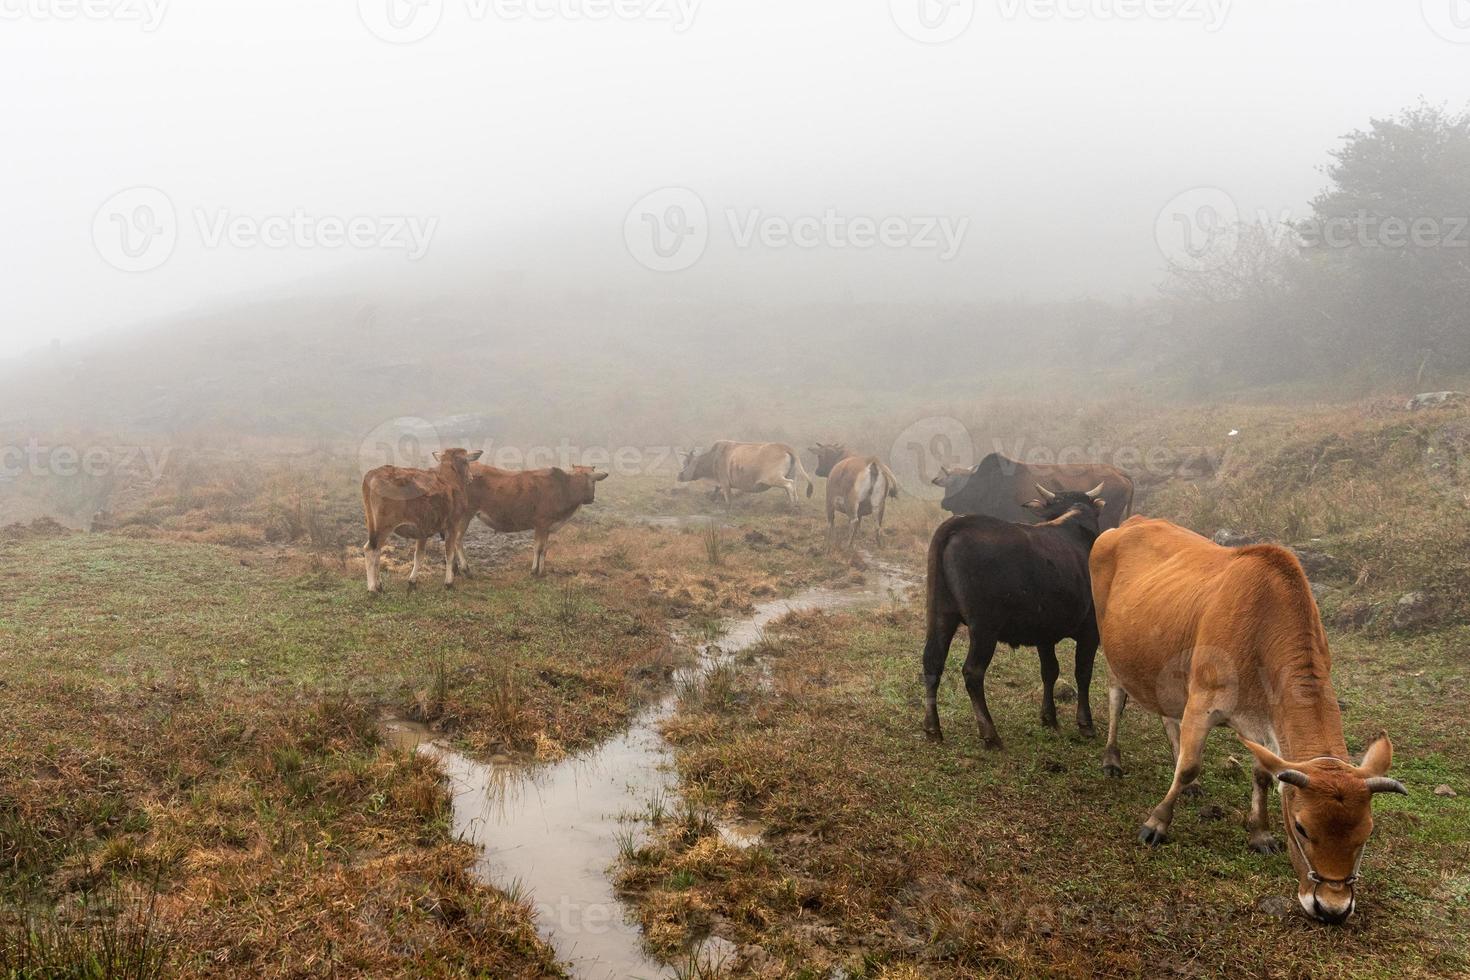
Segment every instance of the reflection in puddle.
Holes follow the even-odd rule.
[[[627,730],[587,752],[552,765],[530,766],[476,762],[439,744],[425,727],[390,721],[384,735],[396,747],[433,754],[444,769],[453,793],[453,832],[481,850],[473,871],[485,882],[520,882],[536,907],[538,927],[575,976],[601,980],[673,976],[672,970],[643,953],[640,931],[615,896],[608,871],[618,858],[618,837],[630,829],[626,814],[643,812],[652,799],[675,788],[669,748],[659,732],[660,724],[675,711],[675,693],[640,714]],[[703,652],[697,664],[678,673],[672,690],[699,680],[708,670],[761,641],[764,627],[793,611],[867,606],[903,592],[908,581],[883,570],[876,586],[861,590],[813,589],[791,598],[760,604],[751,616],[726,622],[717,646]],[[760,829],[749,824],[721,827],[722,835],[735,846],[748,847],[759,842]]]

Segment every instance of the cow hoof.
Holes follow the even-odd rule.
[[[1106,763],[1103,766],[1103,771],[1106,777],[1114,779],[1122,779],[1124,775],[1124,771],[1120,764]]]
[[[1158,846],[1165,842],[1167,836],[1165,831],[1157,830],[1145,824],[1140,830],[1138,835],[1138,839],[1140,843],[1150,846]]]
[[[1096,738],[1096,729],[1091,725],[1086,725],[1084,726],[1079,726],[1078,731],[1080,736],[1089,739]]]
[[[446,582],[444,586],[446,590],[451,590],[455,587],[453,582]]]
[[[416,591],[417,587],[417,582],[410,580],[407,584],[407,590],[411,592]]]
[[[924,737],[927,741],[935,743],[942,743],[944,739],[942,733],[938,730],[926,730],[924,732]]]
[[[1204,796],[1204,791],[1201,785],[1197,783],[1190,783],[1181,788],[1180,793],[1181,796],[1191,798],[1200,798]]]
[[[1249,844],[1251,851],[1258,854],[1269,855],[1281,853],[1284,849],[1282,843],[1272,834],[1260,834],[1252,837]]]
[[[1055,717],[1048,717],[1044,715],[1041,718],[1041,725],[1054,731],[1059,729],[1059,725]]]
[[[985,739],[983,744],[986,750],[991,751],[1002,751],[1004,747],[1003,741],[998,737]]]

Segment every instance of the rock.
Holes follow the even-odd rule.
[[[1434,791],[1434,795],[1439,797],[1452,798],[1457,797],[1458,793],[1451,787],[1447,784],[1439,784]]]
[[[1331,599],[1339,590],[1335,587],[1316,582],[1309,582],[1310,589],[1319,607],[1325,602]]]
[[[1227,528],[1218,530],[1211,539],[1217,544],[1226,547],[1241,547],[1262,542],[1262,536],[1248,532],[1242,532]]]
[[[1292,915],[1297,905],[1295,901],[1287,897],[1279,895],[1262,896],[1255,904],[1255,909],[1262,913],[1278,919],[1285,919]]]
[[[1223,819],[1226,815],[1224,808],[1216,804],[1206,804],[1200,808],[1198,816],[1201,821],[1211,822]]]
[[[1335,626],[1340,629],[1361,629],[1372,623],[1379,613],[1381,607],[1376,604],[1360,599],[1350,599],[1342,603],[1339,607],[1333,620]]]
[[[1467,398],[1466,393],[1457,391],[1440,391],[1416,394],[1406,403],[1406,411],[1418,411],[1447,404]]]
[[[750,944],[740,948],[738,952],[742,965],[745,969],[758,973],[764,970],[772,961],[771,954],[764,948],[758,945]]]
[[[1434,612],[1432,599],[1425,593],[1416,591],[1405,594],[1398,599],[1393,608],[1392,625],[1395,630],[1411,630],[1422,626],[1429,622]]]
[[[1074,686],[1066,682],[1058,682],[1054,688],[1054,699],[1057,703],[1064,704],[1071,704],[1076,702],[1077,698],[1077,692]]]
[[[1320,578],[1339,578],[1350,577],[1352,570],[1348,563],[1330,554],[1312,549],[1292,547],[1293,552],[1311,581]]]
[[[705,939],[695,952],[696,971],[713,973],[733,964],[738,949],[733,942],[718,936],[712,936]]]

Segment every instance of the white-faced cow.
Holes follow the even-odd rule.
[[[1254,788],[1247,827],[1251,849],[1267,854],[1280,848],[1269,829],[1268,791],[1278,781],[1289,853],[1297,873],[1299,903],[1310,916],[1330,924],[1345,921],[1355,907],[1355,884],[1373,822],[1371,800],[1376,792],[1406,793],[1402,784],[1385,776],[1393,758],[1391,742],[1380,735],[1356,764],[1349,759],[1330,671],[1332,657],[1306,575],[1292,552],[1270,544],[1228,549],[1166,521],[1135,517],[1101,536],[1091,554],[1091,573],[1099,626],[1110,672],[1109,733],[1104,766],[1109,775],[1123,775],[1117,741],[1119,717],[1130,698],[1161,717],[1177,761],[1172,785],[1138,833],[1142,843],[1157,844],[1167,837],[1176,800],[1198,778],[1207,732],[1222,725],[1234,729],[1254,758]]]
[[[573,466],[570,472],[557,467],[528,471],[509,471],[481,464],[470,466],[469,505],[463,517],[459,548],[455,551],[457,564],[468,577],[471,573],[463,548],[463,533],[477,516],[488,526],[501,533],[534,530],[532,573],[539,576],[544,572],[545,553],[550,535],[568,521],[580,507],[595,502],[595,485],[610,475],[587,466]]]
[[[430,470],[383,465],[370,471],[363,478],[362,493],[368,539],[364,547],[367,583],[370,592],[381,592],[380,561],[384,539],[391,533],[414,540],[413,566],[409,578],[409,588],[415,587],[428,540],[436,535],[444,537],[446,552],[445,587],[453,587],[454,561],[460,531],[468,504],[467,488],[470,464],[481,456],[481,452],[454,448],[433,453],[438,466]]]
[[[1103,497],[1109,502],[1099,517],[1099,528],[1108,529],[1117,526],[1130,515],[1134,496],[1134,481],[1115,466],[1097,463],[1059,464],[1024,463],[992,452],[971,469],[942,469],[932,484],[945,488],[942,508],[956,514],[982,514],[1008,521],[1033,523],[1039,518],[1025,504],[1034,496],[1032,488],[1039,484],[1059,490],[1080,492],[1101,484]]]
[[[1088,691],[1099,639],[1088,576],[1088,555],[1099,533],[1098,516],[1107,503],[1100,486],[1086,492],[1065,491],[1056,493],[1037,485],[1041,497],[1027,504],[1044,523],[1036,525],[1017,524],[982,515],[955,516],[938,527],[929,546],[927,580],[927,630],[923,657],[925,732],[932,740],[942,740],[937,704],[938,688],[952,639],[960,623],[968,625],[970,647],[963,669],[965,684],[985,747],[996,750],[1003,747],[986,704],[984,678],[998,643],[1038,648],[1044,685],[1041,722],[1051,728],[1057,725],[1053,688],[1059,672],[1054,646],[1065,638],[1076,640],[1077,727],[1085,736],[1094,734]]]
[[[815,475],[826,479],[826,514],[828,523],[827,544],[831,548],[835,537],[835,515],[840,512],[848,518],[847,548],[852,549],[863,516],[873,515],[875,522],[875,546],[882,547],[882,527],[887,499],[898,497],[898,482],[891,469],[877,457],[853,455],[841,444],[828,445],[819,443],[809,449],[817,458]]]
[[[722,440],[715,443],[707,451],[692,450],[682,454],[682,466],[677,478],[680,483],[707,478],[715,483],[729,508],[734,490],[755,494],[778,486],[784,491],[793,506],[798,502],[795,479],[799,475],[806,484],[806,494],[809,498],[814,490],[813,482],[807,474],[797,453],[791,446],[779,443],[745,443]]]

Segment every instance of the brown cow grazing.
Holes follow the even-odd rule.
[[[1100,528],[1107,529],[1117,527],[1131,514],[1135,488],[1134,481],[1115,466],[1097,463],[1053,464],[1027,463],[1011,459],[999,453],[991,453],[972,469],[943,469],[931,482],[945,490],[941,508],[956,514],[982,514],[1013,522],[1034,523],[1038,517],[1025,506],[1033,496],[1033,487],[1041,484],[1061,490],[1082,492],[1101,483],[1108,505],[1099,518]]]
[[[610,475],[587,466],[573,466],[570,472],[557,468],[513,472],[477,463],[470,467],[469,506],[463,515],[455,562],[467,577],[471,574],[463,546],[464,533],[477,515],[486,524],[500,533],[534,530],[532,573],[539,576],[544,572],[545,553],[550,534],[567,522],[580,507],[595,502],[595,484]]]
[[[714,481],[729,508],[734,490],[750,493],[762,492],[775,486],[783,489],[792,505],[798,502],[794,479],[798,474],[807,484],[806,494],[809,498],[814,491],[814,484],[803,468],[799,455],[790,445],[778,443],[742,443],[722,440],[715,443],[706,451],[692,450],[682,454],[682,466],[677,478],[679,482],[707,479]]]
[[[453,447],[433,454],[439,466],[428,470],[384,465],[370,471],[363,477],[362,492],[368,539],[364,549],[368,590],[376,594],[382,591],[379,567],[384,537],[395,533],[415,541],[413,565],[408,586],[414,589],[428,539],[436,535],[444,536],[446,560],[445,587],[453,587],[454,561],[463,516],[468,504],[466,489],[470,466],[482,453]]]
[[[830,445],[819,443],[808,450],[817,456],[816,476],[826,478],[826,514],[828,522],[827,547],[831,548],[835,535],[835,514],[841,511],[848,519],[848,549],[852,549],[862,518],[871,514],[876,518],[875,546],[881,548],[883,523],[886,499],[898,497],[898,481],[890,469],[877,456],[855,456],[840,444]]]
[[[1387,777],[1393,749],[1386,735],[1373,742],[1358,765],[1349,760],[1330,672],[1331,661],[1326,636],[1304,572],[1292,552],[1272,544],[1228,549],[1166,521],[1135,517],[1100,537],[1091,556],[1091,575],[1098,621],[1112,680],[1105,772],[1122,775],[1117,739],[1120,714],[1130,697],[1162,718],[1177,760],[1171,789],[1144,822],[1139,839],[1153,845],[1165,840],[1177,797],[1198,778],[1205,737],[1213,727],[1230,726],[1254,756],[1254,787],[1248,825],[1251,849],[1268,854],[1280,848],[1270,831],[1267,796],[1273,780],[1279,783],[1290,856],[1298,875],[1298,900],[1309,915],[1328,923],[1342,923],[1355,908],[1354,886],[1372,824],[1371,796],[1380,792],[1406,793],[1401,783]]]

